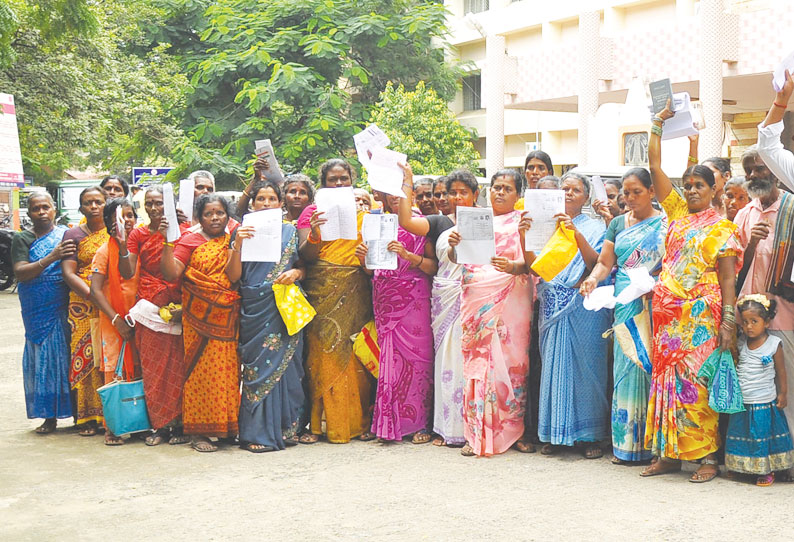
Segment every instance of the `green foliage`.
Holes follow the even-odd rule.
[[[396,89],[390,82],[380,96],[380,100],[375,106],[370,120],[381,128],[390,137],[392,149],[406,154],[415,174],[445,174],[457,168],[466,168],[477,172],[477,160],[481,159],[473,144],[476,135],[460,124],[449,109],[446,102],[431,88],[426,88],[424,82],[419,82],[414,91],[408,92],[401,83]]]
[[[352,136],[366,125],[372,106],[390,79],[411,86],[424,79],[444,98],[453,97],[461,71],[444,63],[443,50],[436,47],[434,40],[445,36],[445,9],[440,3],[417,0],[271,0],[220,0],[212,3],[193,0],[169,0],[169,24],[176,28],[176,19],[185,14],[195,17],[197,6],[207,6],[202,19],[190,21],[195,34],[172,33],[191,84],[184,123],[188,135],[176,149],[175,159],[184,169],[173,173],[175,177],[192,168],[205,167],[228,179],[243,175],[253,162],[253,141],[265,137],[271,138],[284,171],[314,173],[322,161],[331,157],[351,156]],[[157,38],[174,44],[167,33]]]
[[[181,137],[179,125],[187,82],[178,64],[168,53],[168,45],[150,45],[136,29],[146,21],[152,23],[158,12],[143,2],[106,1],[101,4],[62,0],[54,0],[31,6],[20,3],[13,5],[18,24],[12,43],[14,61],[0,71],[0,92],[15,94],[25,173],[39,182],[62,176],[65,169],[80,169],[88,166],[125,172],[131,163],[153,165],[164,162]],[[148,46],[132,51],[140,42]]]

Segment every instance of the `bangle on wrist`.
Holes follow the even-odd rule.
[[[127,253],[123,254],[119,254],[119,257],[123,259],[125,259],[129,258],[130,254],[129,250]]]
[[[114,317],[112,319],[111,323],[114,327],[115,326],[115,322],[118,317],[120,316],[119,313],[116,313]]]
[[[694,157],[690,155],[689,157],[688,155],[688,161],[691,163],[697,164],[698,162],[697,158]]]
[[[313,232],[310,232],[307,238],[307,241],[311,244],[319,244],[323,241],[320,239],[315,239],[313,236]]]
[[[651,131],[651,133],[660,137],[662,136],[663,132],[662,125],[652,124]]]
[[[164,241],[162,244],[166,247],[171,247],[173,248],[175,246],[173,242]]]
[[[661,125],[663,125],[665,121],[660,117],[658,115],[654,115],[653,117],[652,115],[651,122],[653,123],[657,123],[657,122]]]
[[[42,269],[44,269],[47,267],[42,263],[43,259],[44,258],[37,260],[37,262],[38,266]]]
[[[774,104],[773,105],[782,109],[787,109],[787,105],[780,104],[776,101],[772,103]]]

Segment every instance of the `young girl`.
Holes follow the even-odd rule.
[[[725,464],[730,471],[758,475],[756,485],[769,486],[775,481],[774,471],[784,471],[794,466],[794,454],[790,432],[783,410],[787,403],[787,382],[781,340],[768,333],[769,322],[775,317],[776,301],[767,299],[763,294],[751,294],[738,299],[737,307],[744,336],[739,342],[739,358],[737,370],[746,410],[730,416],[725,453]]]

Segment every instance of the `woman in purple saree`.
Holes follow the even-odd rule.
[[[371,430],[382,440],[399,440],[411,434],[416,445],[430,441],[429,429],[433,408],[433,365],[434,355],[431,322],[431,278],[438,268],[432,248],[423,236],[417,236],[398,227],[398,239],[389,243],[388,249],[398,255],[397,270],[374,270],[373,275],[373,299],[374,315],[380,350],[380,364],[375,405]],[[397,213],[399,198],[376,192],[386,211]],[[367,251],[366,244],[361,244],[356,252],[363,265]]]

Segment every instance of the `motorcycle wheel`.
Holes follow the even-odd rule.
[[[4,262],[0,262],[0,291],[5,290],[12,286],[14,283],[15,279],[12,268]]]

